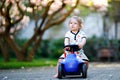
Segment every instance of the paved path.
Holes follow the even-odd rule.
[[[45,67],[31,68],[27,68],[21,67],[21,69],[14,69],[4,70],[0,70],[0,80],[59,80],[57,79],[52,77],[55,73],[55,67]],[[120,63],[90,63],[90,64],[88,72],[88,78],[84,79],[78,78],[72,78],[62,79],[65,80],[120,80]]]

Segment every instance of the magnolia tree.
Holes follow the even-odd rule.
[[[42,39],[42,37],[45,31],[50,28],[54,25],[56,25],[64,21],[74,10],[76,11],[77,6],[80,5],[86,6],[92,10],[96,9],[101,10],[102,10],[101,7],[105,10],[106,10],[106,5],[103,6],[103,4],[99,5],[98,5],[96,1],[94,5],[93,2],[96,0],[1,0],[0,3],[0,47],[1,51],[3,54],[6,61],[10,60],[9,59],[9,49],[11,48],[14,52],[18,60],[18,61],[22,61],[29,60],[29,61],[33,60],[35,53],[38,47],[39,46]],[[31,18],[35,21],[35,25],[34,32],[33,36],[21,47],[18,46],[14,39],[15,37],[14,38],[15,33],[22,29],[23,28],[25,28],[29,22]],[[27,49],[32,45],[32,49],[30,50]],[[107,0],[104,0],[105,1]]]
[[[9,49],[12,48],[14,52],[15,52],[18,59],[21,59],[17,56],[22,56],[19,48],[15,42],[14,40],[14,36],[16,32],[25,27],[26,27],[29,21],[29,17],[25,15],[23,10],[22,9],[20,5],[23,3],[19,1],[9,0],[1,0],[0,3],[0,49],[3,54],[5,61],[9,61]],[[26,20],[26,24],[25,22]]]

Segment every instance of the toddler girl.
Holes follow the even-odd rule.
[[[83,59],[85,62],[88,68],[88,62],[89,60],[85,54],[84,55],[83,46],[85,45],[86,41],[86,35],[85,34],[81,29],[83,25],[82,23],[83,23],[81,18],[77,17],[79,16],[74,16],[70,19],[69,23],[69,27],[70,31],[67,31],[65,35],[64,44],[65,46],[68,45],[73,45],[71,44],[76,45],[78,45],[80,49],[80,50],[75,52],[75,53],[78,57],[79,58]],[[59,62],[60,62],[66,57],[64,56],[66,55],[62,54],[59,59],[58,62]],[[71,49],[69,47],[65,47],[65,51],[66,50],[67,50]],[[58,72],[57,74],[53,77],[58,77]],[[67,54],[69,54],[69,52],[67,51],[64,52]],[[57,65],[58,68],[58,65],[59,63]]]

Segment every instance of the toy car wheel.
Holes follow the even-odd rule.
[[[87,78],[87,68],[86,64],[83,64],[82,67],[82,76],[83,78]]]
[[[62,67],[61,63],[58,67],[58,78],[61,79],[62,79]]]

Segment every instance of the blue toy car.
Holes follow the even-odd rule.
[[[81,58],[78,59],[76,54],[73,52],[80,50],[78,46],[79,45],[67,45],[67,47],[71,47],[70,48],[69,52],[70,50],[70,54],[67,55],[65,59],[61,62],[59,63],[58,68],[58,78],[61,79],[64,77],[71,76],[75,77],[76,76],[84,78],[88,77],[87,76],[87,67],[84,61],[85,60],[79,59]]]

